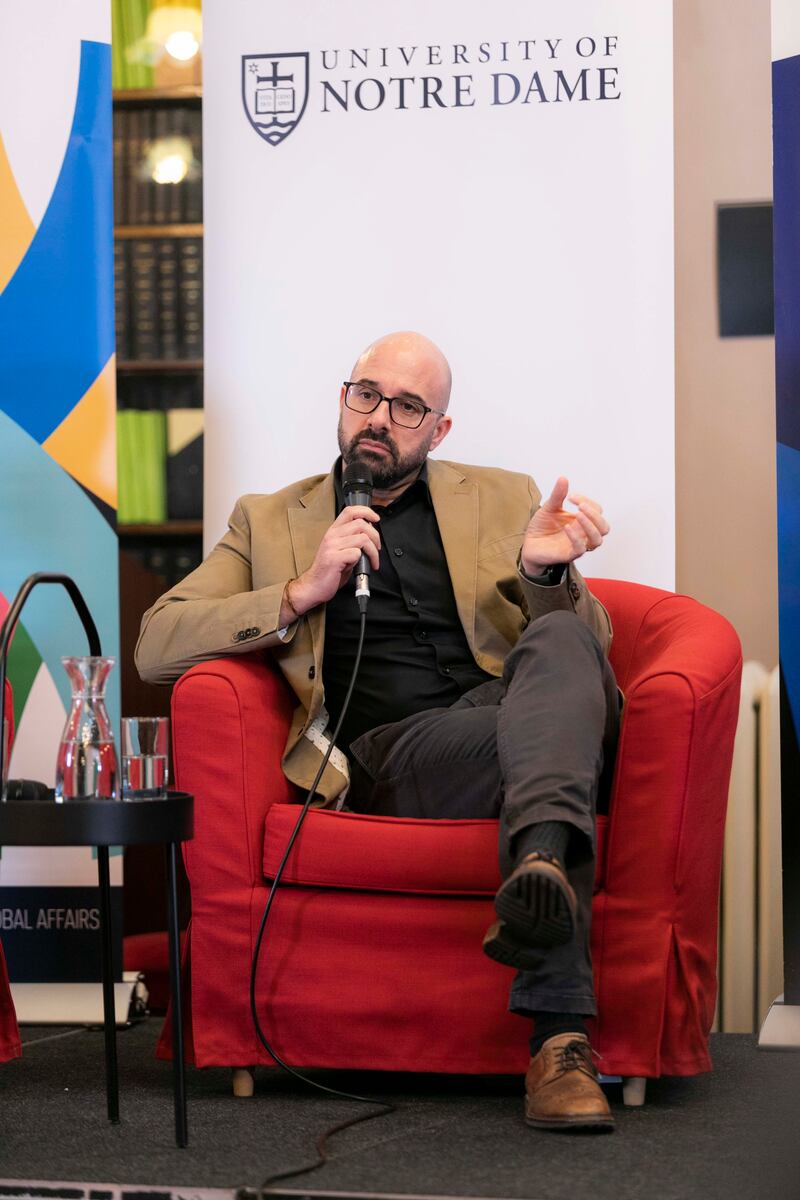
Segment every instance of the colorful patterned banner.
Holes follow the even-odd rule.
[[[774,0],[772,11],[773,33],[774,241],[778,530],[779,572],[779,626],[781,686],[781,765],[783,872],[784,1005],[795,1006],[796,1041],[800,1038],[800,751],[797,740],[800,729],[800,17],[795,0]]]
[[[104,653],[119,656],[116,484],[110,9],[100,0],[79,6],[53,6],[47,23],[31,22],[29,8],[18,0],[4,7],[0,71],[0,619],[26,576],[36,571],[63,572],[77,581],[97,625]],[[53,781],[56,752],[71,693],[60,657],[87,652],[86,636],[63,589],[48,586],[33,592],[16,633],[9,661],[17,730],[10,775]],[[42,851],[6,848],[0,865],[0,910],[16,888],[93,886],[97,879],[91,848]],[[119,720],[119,670],[108,689],[109,710],[116,728]],[[12,955],[5,935],[11,978],[27,979],[22,955]],[[112,882],[121,884],[121,861],[116,858]]]

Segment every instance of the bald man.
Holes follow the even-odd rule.
[[[619,718],[618,691],[606,656],[611,637],[609,617],[586,587],[574,561],[599,546],[610,529],[599,503],[572,492],[562,476],[544,503],[533,480],[521,474],[427,458],[450,432],[451,369],[440,349],[420,333],[400,332],[381,337],[363,352],[339,390],[338,458],[329,474],[311,477],[271,495],[242,496],[233,511],[228,531],[201,566],[145,613],[135,657],[142,679],[169,683],[194,664],[223,654],[268,650],[298,699],[283,759],[284,773],[299,788],[310,788],[342,711],[360,632],[352,571],[364,552],[372,565],[371,597],[361,666],[337,742],[316,791],[322,804],[345,804],[353,811],[426,818],[499,818],[502,884],[495,899],[497,918],[483,938],[487,955],[517,969],[509,1007],[535,1021],[526,1084],[526,1120],[537,1128],[611,1130],[614,1122],[594,1067],[584,1018],[596,1014],[589,947],[597,804],[606,798]],[[372,507],[344,505],[342,473],[357,459],[370,465],[374,483]]]

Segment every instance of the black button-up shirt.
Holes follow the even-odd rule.
[[[379,572],[372,572],[362,660],[350,704],[337,744],[346,751],[353,740],[368,730],[429,708],[452,705],[463,693],[492,677],[474,661],[459,617],[424,466],[418,478],[398,499],[386,507],[373,506],[381,518],[377,526],[381,540]],[[323,676],[326,706],[335,727],[350,679],[359,636],[360,618],[352,578],[326,606]],[[340,463],[335,475],[338,514],[343,506]]]

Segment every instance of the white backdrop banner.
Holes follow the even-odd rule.
[[[492,6],[461,0],[308,0],[300,6],[257,0],[204,3],[204,110],[206,382],[205,525],[208,549],[221,534],[238,493],[272,491],[300,477],[327,470],[335,457],[338,390],[364,345],[394,329],[418,329],[439,343],[453,365],[452,431],[437,453],[444,458],[527,471],[545,492],[563,472],[573,487],[602,501],[614,528],[604,548],[590,559],[589,573],[674,586],[674,427],[672,8],[670,0],[498,0]]]

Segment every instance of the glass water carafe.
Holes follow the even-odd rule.
[[[59,747],[56,769],[55,802],[92,799],[118,800],[118,763],[111,724],[105,702],[105,686],[115,660],[108,656],[62,657],[62,662],[69,676],[72,689],[71,705]]]

